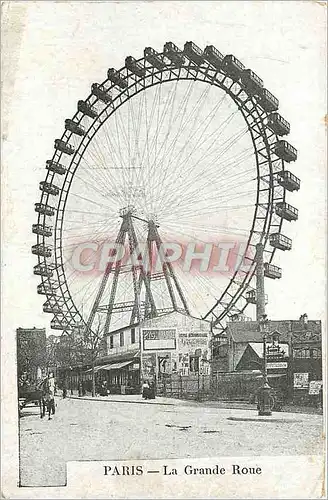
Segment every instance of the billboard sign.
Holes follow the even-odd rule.
[[[176,329],[172,328],[172,329],[142,329],[143,349],[144,351],[157,350],[176,350]]]
[[[267,368],[270,369],[287,369],[288,365],[287,362],[268,362],[267,364]]]
[[[188,376],[189,374],[189,366],[190,362],[189,357],[189,353],[183,353],[179,354],[179,369],[180,375],[184,376]]]
[[[311,381],[309,385],[309,395],[319,395],[322,385],[322,381]]]
[[[156,353],[146,353],[142,355],[142,374],[143,378],[151,380],[154,379],[156,372]]]
[[[309,386],[309,373],[294,373],[294,388],[298,389],[302,389],[310,387]]]

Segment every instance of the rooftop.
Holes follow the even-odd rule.
[[[321,321],[310,320],[306,323],[301,320],[269,320],[267,324],[267,330],[269,333],[278,332],[280,335],[280,341],[285,342],[289,340],[290,335],[294,336],[307,332],[316,336],[321,337]],[[245,322],[241,321],[235,322],[229,322],[227,329],[227,336],[231,336],[234,342],[263,342],[263,334],[259,329],[258,321],[249,321]]]
[[[171,311],[152,318],[146,318],[140,322],[137,322],[132,324],[126,325],[111,331],[106,334],[106,336],[111,335],[128,330],[141,326],[149,321],[156,322],[156,321],[160,321],[171,315],[180,314],[178,315],[186,316],[192,319],[195,319],[208,324],[210,328],[210,321],[200,318],[198,318],[187,313],[182,311]]]

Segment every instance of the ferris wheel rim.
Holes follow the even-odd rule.
[[[188,65],[177,67],[173,65],[171,68],[167,67],[161,70],[157,70],[153,67],[147,67],[147,70],[152,71],[152,75],[157,74],[162,74],[169,71],[171,73],[178,72],[179,75],[164,81],[185,80],[189,80],[193,79],[207,84],[211,84],[225,91],[234,101],[238,105],[232,92],[228,93],[226,88],[218,84],[216,79],[218,74],[223,75],[223,82],[228,77],[221,72],[211,70],[216,74],[211,79],[212,81],[206,79],[202,80],[198,78],[198,72],[203,74],[207,67],[201,68],[190,61]],[[60,220],[60,236],[57,237],[58,214],[64,214],[67,199],[74,176],[85,151],[95,135],[106,120],[124,104],[138,93],[159,84],[164,84],[163,80],[158,82],[150,84],[141,88],[136,92],[132,94],[109,114],[103,123],[101,123],[88,140],[88,142],[75,167],[74,172],[71,176],[66,194],[63,208],[59,208],[61,197],[56,211],[55,232],[54,241],[61,242],[64,216]],[[71,296],[69,288],[66,281],[65,272],[63,267],[62,246],[59,244],[60,252],[60,262],[56,270],[60,289],[63,297],[66,295],[65,301],[70,302],[74,306],[68,309],[67,313],[73,320],[76,315],[83,321],[79,310],[76,306]],[[62,188],[61,195],[62,196],[68,175],[71,173],[71,168],[74,164],[74,160],[78,154],[85,138],[82,138],[78,148],[74,154],[67,170]],[[249,236],[248,243],[249,243],[254,233],[254,228],[257,212],[259,206],[258,197],[255,206],[252,226],[249,232]],[[269,114],[261,108],[261,115],[260,120],[265,138],[268,143],[266,135],[267,131],[263,121]],[[189,77],[184,78],[180,77],[181,69],[185,69],[190,70],[190,66],[192,70],[197,72],[197,74]],[[269,219],[269,228],[271,227],[272,211],[272,199],[268,204],[265,222]],[[149,75],[139,78],[132,74],[126,77],[133,76],[134,80],[128,89],[147,79]],[[254,272],[253,270],[251,277],[250,273],[244,277],[243,284],[250,277],[244,288],[242,283],[239,287],[241,293],[246,290],[247,285],[251,280]],[[96,119],[91,122],[88,131],[94,126],[94,123],[98,121],[100,116],[107,111],[109,105],[106,105],[99,114]],[[248,95],[248,99],[253,103],[254,112],[259,110],[259,106],[253,96]],[[60,140],[67,139],[67,143],[74,134],[65,130]],[[59,161],[63,153],[55,149],[52,161]],[[223,291],[219,301],[221,301],[226,293],[229,289],[236,275],[236,272],[234,277],[230,280],[225,290]],[[53,172],[48,171],[46,176],[45,181],[52,180],[57,175]],[[258,193],[258,185],[260,180],[258,159],[256,156],[257,180],[257,195]],[[84,114],[78,118],[79,111],[74,115],[73,120],[77,119],[77,124],[83,120]],[[93,100],[92,104],[96,103],[98,99],[92,100],[93,96],[92,92],[84,102],[88,103]],[[41,202],[47,202],[49,198],[49,194],[42,193]],[[268,151],[270,174],[271,179],[273,175],[272,170],[272,165],[270,160],[271,156]],[[262,233],[265,237],[265,245],[267,242],[270,231],[268,230]],[[118,93],[115,99],[117,99],[125,93],[127,89],[124,89]],[[274,257],[275,249],[273,248],[270,253],[270,263]],[[238,84],[241,87],[240,83],[232,80],[231,87]],[[118,71],[118,74],[125,70],[129,73],[125,66]],[[278,229],[280,231],[283,223],[281,218]],[[108,78],[100,85],[104,86],[109,81]],[[275,188],[270,188],[269,193],[271,196]],[[114,84],[106,90],[110,91],[116,85]],[[42,220],[42,213],[38,217],[38,222]],[[42,260],[39,256],[39,262],[46,262],[45,258]],[[231,301],[233,307],[233,299],[237,296],[236,292]],[[284,169],[284,161],[281,160],[282,169]],[[283,189],[283,200],[285,197],[285,189]],[[229,312],[228,308],[224,307],[227,314]],[[54,245],[56,253],[58,245]],[[246,121],[249,133],[250,131],[248,123]],[[243,110],[239,109],[242,113],[245,120]],[[61,281],[62,275],[64,277],[63,283]],[[146,61],[142,58],[137,61]],[[56,256],[56,262],[58,262],[58,256]],[[66,285],[66,291],[62,290]],[[275,140],[278,138],[274,134]],[[42,241],[46,240],[43,236]],[[256,150],[253,141],[254,150]],[[241,89],[246,93],[245,89]],[[244,309],[248,306],[246,304]],[[238,296],[235,303],[239,298]]]

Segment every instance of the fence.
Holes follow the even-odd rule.
[[[185,376],[173,374],[157,381],[157,394],[162,396],[186,399],[205,400],[203,399],[214,400],[241,400],[248,401],[253,393],[259,388],[262,383],[262,376],[251,372],[249,373],[228,372],[224,373],[223,372],[210,375],[193,374]]]

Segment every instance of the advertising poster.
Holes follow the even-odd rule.
[[[304,389],[309,387],[309,373],[294,373],[294,388],[299,389]]]

